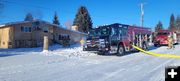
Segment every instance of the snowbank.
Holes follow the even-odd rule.
[[[93,56],[97,55],[97,54],[85,51],[82,50],[84,49],[80,46],[70,46],[72,47],[62,48],[62,47],[58,49],[52,50],[49,51],[44,54],[48,54],[51,55],[52,54],[57,55],[61,55],[71,57],[80,57]]]
[[[0,49],[0,56],[13,55],[29,54],[37,54],[52,55],[59,55],[69,57],[81,57],[92,56],[96,55],[96,54],[88,52],[82,50],[82,47],[78,44],[72,45],[69,47],[64,47],[58,44],[54,44],[56,45],[49,46],[49,50],[45,50],[44,52],[42,47],[32,48],[23,48],[7,49]]]

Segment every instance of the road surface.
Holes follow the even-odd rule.
[[[164,81],[165,76],[165,67],[170,66],[180,66],[180,59],[168,58],[157,57],[148,55],[145,54],[140,52],[132,53],[119,57],[114,55],[104,56],[99,55],[92,53],[87,52],[83,52],[81,47],[61,48],[57,46],[55,46],[50,49],[52,51],[46,52],[41,52],[41,48],[30,48],[8,49],[0,49],[0,81]],[[158,53],[175,54],[180,55],[180,45],[176,45],[176,46],[175,50],[171,49],[168,50],[165,46],[157,48],[152,48],[150,51]]]

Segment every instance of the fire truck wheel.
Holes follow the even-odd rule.
[[[121,56],[125,54],[125,50],[123,46],[121,44],[118,48],[117,52],[117,56]]]

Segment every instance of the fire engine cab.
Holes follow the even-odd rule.
[[[176,44],[178,43],[178,39],[177,34],[176,32],[172,32],[168,30],[159,30],[154,40],[154,45],[155,47],[163,45],[168,45],[168,36],[171,36],[173,39],[173,43]]]
[[[124,55],[126,52],[134,50],[132,46],[131,46],[132,44],[140,47],[144,49],[148,49],[149,38],[151,34],[151,29],[149,28],[140,27],[127,25],[123,24],[115,23],[113,24],[101,26],[98,27],[89,32],[89,33],[86,40],[86,44],[84,46],[84,50],[87,51],[96,51],[100,52],[104,54],[116,53],[118,55]]]

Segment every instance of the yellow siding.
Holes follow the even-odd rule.
[[[8,48],[9,40],[10,27],[2,27],[4,28],[0,28],[0,48]]]

